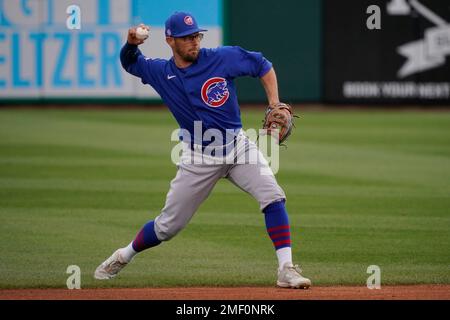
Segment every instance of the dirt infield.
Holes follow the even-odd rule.
[[[248,287],[226,288],[212,287],[172,288],[130,288],[108,289],[82,289],[78,290],[58,289],[16,289],[0,290],[0,300],[450,300],[450,285],[412,285],[408,286],[383,286],[379,290],[353,286],[323,287],[313,287],[308,290],[301,290],[283,289],[271,287]]]

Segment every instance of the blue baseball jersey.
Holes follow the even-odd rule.
[[[143,84],[149,84],[156,90],[170,110],[181,128],[187,130],[194,138],[194,121],[201,121],[203,133],[209,129],[216,129],[222,132],[224,139],[227,139],[226,132],[230,130],[238,131],[242,126],[240,112],[234,79],[241,76],[262,77],[272,68],[272,63],[265,58],[261,53],[248,51],[236,46],[226,46],[210,49],[201,49],[197,60],[187,68],[177,68],[173,56],[170,60],[162,59],[153,59],[145,57],[135,45],[125,44],[121,51],[121,64],[127,72],[140,78]],[[199,144],[206,144],[202,141],[190,141]],[[187,140],[186,137],[181,136],[180,139]]]

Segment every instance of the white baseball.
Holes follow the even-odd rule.
[[[139,26],[136,30],[136,38],[140,40],[143,40],[147,38],[149,34],[149,32],[146,28],[140,27]]]

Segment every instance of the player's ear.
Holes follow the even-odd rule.
[[[172,48],[173,48],[174,44],[174,38],[172,37],[166,37],[166,41],[168,45]]]

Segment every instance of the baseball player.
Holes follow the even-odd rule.
[[[129,28],[127,42],[122,48],[120,57],[123,68],[129,73],[141,79],[142,83],[152,86],[159,94],[180,126],[180,139],[184,145],[176,176],[171,182],[164,207],[156,218],[145,224],[128,246],[118,249],[95,270],[95,279],[110,279],[116,276],[132,259],[138,253],[169,240],[185,227],[203,201],[207,198],[217,181],[222,178],[226,178],[243,190],[249,193],[257,200],[264,215],[267,231],[273,243],[279,263],[277,285],[286,288],[309,288],[311,284],[310,280],[302,276],[300,268],[292,262],[290,227],[285,205],[286,197],[284,192],[277,182],[273,173],[255,143],[249,140],[243,132],[234,78],[242,76],[259,77],[264,88],[270,105],[280,105],[276,75],[271,63],[261,53],[248,51],[236,46],[226,46],[210,49],[200,48],[200,43],[206,30],[199,28],[196,20],[191,14],[184,12],[175,12],[165,22],[165,31],[166,41],[172,50],[173,56],[170,60],[146,58],[138,48],[146,39],[136,37],[136,28]],[[251,162],[219,162],[191,161],[197,159],[231,157],[235,159],[244,154],[257,156],[258,161]],[[213,130],[222,134],[220,139],[214,139],[215,152],[205,156],[204,151],[213,142],[195,133],[200,122],[202,133]],[[147,26],[139,25],[148,30]]]

